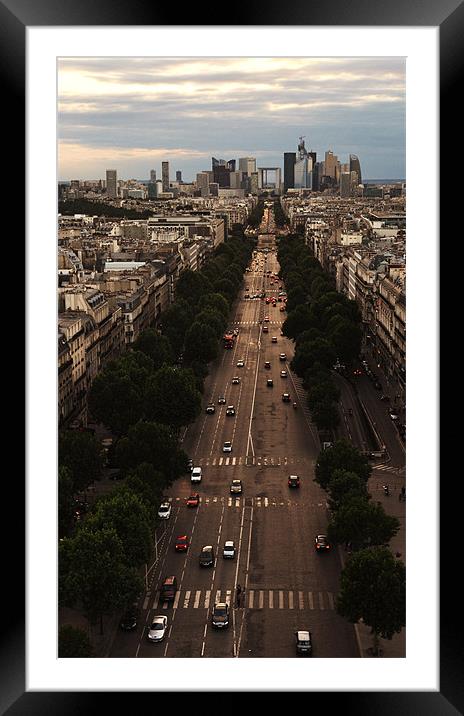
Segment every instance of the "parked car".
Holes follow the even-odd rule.
[[[214,605],[212,613],[212,626],[216,628],[227,628],[229,625],[229,605],[224,602],[219,602]]]
[[[164,519],[169,519],[169,518],[171,514],[171,503],[169,502],[163,502],[160,506],[158,510],[158,517]]]
[[[167,629],[167,616],[163,615],[158,615],[153,618],[150,628],[148,628],[147,635],[148,640],[152,642],[159,642],[163,640],[165,636]]]

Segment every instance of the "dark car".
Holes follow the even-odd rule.
[[[206,413],[209,414],[214,414],[215,412],[215,405],[211,403],[207,405],[206,409]]]
[[[241,494],[242,492],[242,484],[241,480],[237,479],[233,479],[231,483],[230,488],[230,494]]]
[[[202,549],[199,556],[199,562],[200,566],[213,566],[214,562],[214,551],[213,546],[209,545],[205,545]]]
[[[265,366],[265,369],[269,370],[271,368],[271,364],[270,361],[265,361],[264,368]]]
[[[229,607],[227,603],[223,602],[219,602],[214,605],[212,613],[212,626],[218,628],[225,628],[229,626]]]
[[[225,404],[226,402],[226,398],[223,396],[219,396],[218,399],[218,404]]]
[[[235,414],[235,409],[233,405],[229,406],[228,406],[226,410],[226,416],[234,416]]]
[[[121,618],[119,625],[122,630],[127,631],[131,631],[135,629],[137,625],[138,615],[138,610],[136,605],[132,605],[132,606],[128,608]]]
[[[290,475],[288,478],[288,486],[298,488],[300,485],[300,480],[298,476],[296,475]]]
[[[287,358],[286,353],[281,353],[279,356],[279,360],[282,361],[286,361]]]
[[[274,379],[271,378],[267,379],[267,387],[273,387],[273,380]]]
[[[176,594],[178,586],[177,585],[177,580],[175,576],[170,576],[165,578],[161,587],[160,592],[160,601],[165,601],[167,602],[174,601]]]
[[[320,552],[325,551],[329,551],[330,549],[330,545],[326,536],[321,534],[316,536],[315,541],[315,547],[316,551]]]
[[[290,394],[286,393],[283,393],[282,396],[282,401],[285,402],[290,402]]]
[[[310,631],[302,630],[295,632],[296,646],[296,653],[299,655],[312,655],[312,636]]]

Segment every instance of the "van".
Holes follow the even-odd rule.
[[[160,589],[160,601],[174,601],[178,587],[177,580],[175,576],[170,576],[165,578],[162,585]]]
[[[191,474],[191,483],[197,483],[201,482],[202,476],[202,468],[200,467],[194,467]]]

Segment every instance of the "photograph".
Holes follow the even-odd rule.
[[[425,0],[415,8],[399,4],[308,9],[293,3],[222,26],[213,9],[206,25],[188,9],[181,25],[173,12],[143,3],[122,9],[105,2],[58,7],[48,1],[0,0],[2,76],[12,116],[10,140],[25,161],[12,165],[13,180],[25,183],[26,339],[26,481],[17,498],[25,503],[25,545],[11,551],[6,566],[26,567],[17,582],[19,600],[1,640],[0,715],[94,713],[102,693],[133,692],[311,692],[359,716],[406,711],[454,716],[462,706],[462,690],[456,677],[457,637],[449,616],[439,611],[451,577],[440,570],[440,522],[455,534],[449,506],[440,498],[438,438],[439,404],[439,164],[457,122],[451,103],[462,66],[462,6],[455,0],[440,8]],[[406,211],[408,232],[408,341],[406,337]]]

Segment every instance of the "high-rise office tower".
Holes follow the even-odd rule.
[[[230,172],[230,187],[235,189],[239,189],[241,188],[241,184],[242,174],[240,171],[232,171],[234,172]]]
[[[294,170],[296,159],[296,152],[285,152],[284,155],[284,194],[290,188],[294,188]]]
[[[243,175],[250,176],[254,172],[256,172],[256,158],[250,157],[239,158],[239,170]]]
[[[162,184],[163,192],[169,192],[169,163],[168,161],[164,161],[163,163],[162,161]]]
[[[340,177],[340,197],[347,198],[351,196],[351,176],[349,172],[341,172]]]
[[[156,185],[156,181],[151,181],[149,182],[148,183],[148,199],[155,199],[157,195]]]
[[[150,181],[152,182],[156,182],[156,170],[152,170],[154,169],[150,170]]]
[[[208,172],[201,172],[196,174],[196,184],[198,189],[200,189],[202,198],[209,196],[209,176]]]
[[[235,172],[236,168],[236,161],[234,158],[233,160],[229,160],[227,163],[227,167],[228,167],[230,172]]]
[[[117,170],[106,170],[106,193],[109,198],[117,198]]]
[[[213,170],[214,179],[214,183],[216,183],[222,188],[226,188],[230,187],[230,170],[227,165],[217,164]]]
[[[294,188],[312,188],[312,175],[313,161],[305,148],[304,137],[300,137],[300,141],[298,145],[298,155],[295,162],[294,171]]]
[[[357,184],[362,184],[362,177],[360,164],[359,159],[356,155],[352,154],[350,154],[349,170],[350,172],[355,171],[357,172],[358,180]]]
[[[250,179],[250,193],[254,195],[258,195],[258,172],[252,172]]]
[[[324,175],[336,179],[336,166],[338,161],[338,157],[330,150],[325,152],[324,171]]]
[[[182,172],[180,171],[176,171],[176,181],[178,182],[182,182]]]

